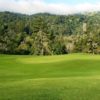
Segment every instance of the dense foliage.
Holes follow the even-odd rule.
[[[100,13],[98,12],[84,14],[66,15],[68,16],[60,15],[54,15],[46,13],[42,14],[28,15],[24,15],[15,13],[5,12],[0,12],[0,53],[13,54],[24,54],[43,55],[62,54],[64,54],[74,52],[82,52],[100,54]]]

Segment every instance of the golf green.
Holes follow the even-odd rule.
[[[0,100],[100,100],[100,55],[80,54],[67,54],[69,55],[49,56],[30,56],[22,55],[24,56],[18,55],[0,55]]]

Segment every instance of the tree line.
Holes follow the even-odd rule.
[[[83,14],[65,15],[55,15],[46,13],[42,13],[31,15],[25,15],[16,13],[6,12],[0,12],[0,53],[3,54],[13,54],[32,55],[48,55],[61,54],[74,53],[78,52],[87,53],[100,54],[100,14],[99,12],[87,13]]]

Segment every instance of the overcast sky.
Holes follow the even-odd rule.
[[[100,11],[100,0],[0,0],[0,11],[8,11],[20,13],[26,14],[30,14],[41,13],[46,12],[56,14],[66,14],[64,15],[70,14],[82,12],[96,11]]]

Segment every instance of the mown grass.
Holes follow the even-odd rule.
[[[0,100],[100,100],[100,55],[77,54],[76,54],[68,54],[70,55],[50,56],[39,56],[41,57],[35,56],[27,56],[9,55],[0,55]]]

